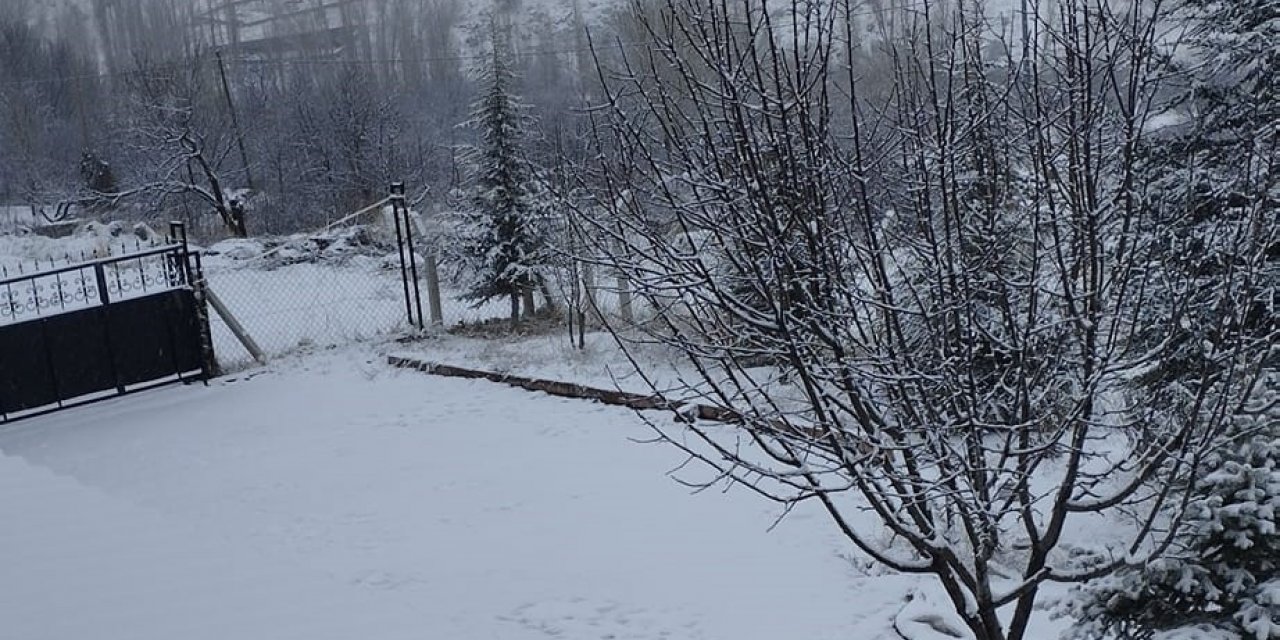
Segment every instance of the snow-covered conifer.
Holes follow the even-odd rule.
[[[516,91],[517,78],[513,66],[511,47],[504,30],[495,22],[493,26],[492,62],[485,71],[484,90],[474,105],[470,125],[478,130],[480,140],[472,156],[472,206],[464,215],[459,250],[461,260],[472,277],[466,297],[479,304],[501,296],[511,299],[513,321],[518,320],[521,295],[532,290],[539,282],[539,266],[543,261],[543,240],[539,229],[541,216],[535,198],[536,186],[532,169],[523,155],[522,141],[525,125],[524,110]]]
[[[1280,637],[1280,533],[1277,529],[1280,498],[1280,381],[1273,375],[1269,387],[1264,383],[1251,406],[1246,406],[1234,420],[1234,441],[1204,459],[1187,514],[1186,532],[1169,555],[1143,565],[1130,567],[1084,588],[1081,601],[1073,605],[1081,625],[1075,635],[1082,638],[1110,637],[1145,638],[1170,629],[1212,627],[1236,633],[1249,640],[1272,640]]]

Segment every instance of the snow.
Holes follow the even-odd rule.
[[[4,229],[0,227],[0,266],[13,276],[21,269],[28,273],[37,268],[44,269],[52,265],[58,267],[65,266],[70,262],[91,258],[95,256],[120,255],[145,248],[142,237],[136,233],[148,234],[148,240],[154,240],[154,232],[144,225],[137,225],[137,232],[121,223],[102,224],[93,222],[83,225],[72,237],[52,238],[30,233],[3,233]]]
[[[649,639],[900,638],[899,630],[921,640],[940,640],[959,623],[940,587],[931,578],[887,573],[854,553],[815,504],[800,504],[774,527],[781,508],[739,488],[695,493],[665,475],[685,461],[672,447],[640,443],[654,434],[629,410],[537,394],[481,381],[437,377],[389,367],[385,355],[405,347],[365,344],[276,360],[271,366],[201,385],[169,387],[0,427],[0,513],[13,514],[0,529],[0,614],[6,637],[29,639],[312,638],[622,638]],[[1070,623],[1036,612],[1033,638],[1051,638]],[[582,377],[613,352],[599,345],[577,363]],[[707,480],[706,471],[687,466],[675,473],[683,480]],[[466,353],[475,342],[457,341],[455,353]]]
[[[950,610],[950,606],[941,590],[937,588],[936,593],[929,591],[919,591],[911,594],[910,600],[895,617],[894,626],[898,634],[907,640],[931,640],[939,638],[960,638],[967,637],[968,631],[963,621],[955,612]]]
[[[0,531],[0,558],[7,579],[0,581],[0,621],[4,637],[31,640],[83,638],[182,638],[186,640],[263,637],[308,639],[360,637],[387,620],[410,623],[409,616],[330,580],[312,569],[267,558],[192,527],[12,457],[0,456],[0,504],[4,505],[5,525]],[[406,625],[385,638],[411,638]]]
[[[167,388],[0,428],[0,509],[9,516],[0,531],[0,563],[7,568],[0,599],[6,638],[399,638],[883,638],[917,578],[865,576],[839,555],[847,551],[815,510],[800,508],[770,532],[776,509],[743,491],[690,493],[662,475],[681,461],[671,449],[635,443],[649,432],[630,411],[528,393],[483,382],[444,379],[390,369],[367,347],[281,362],[273,368],[211,385]]]
[[[30,226],[36,223],[38,219],[32,208],[28,206],[12,206],[0,205],[0,232],[7,232]]]
[[[673,449],[635,444],[654,435],[631,412],[533,394],[487,383],[444,380],[385,366],[386,354],[639,392],[650,390],[607,333],[589,332],[585,349],[572,349],[567,331],[518,338],[474,339],[435,333],[395,347],[369,342],[405,330],[398,259],[355,227],[326,236],[226,241],[212,247],[204,263],[211,286],[272,356],[309,351],[204,387],[173,388],[32,420],[0,432],[0,476],[11,474],[0,504],[21,526],[0,528],[0,560],[16,577],[0,588],[0,617],[26,638],[85,637],[84,629],[119,628],[119,638],[204,637],[182,626],[192,620],[211,637],[290,637],[353,637],[355,628],[422,629],[428,637],[575,638],[612,634],[615,638],[946,637],[959,623],[940,587],[929,578],[870,574],[823,514],[802,504],[770,533],[779,509],[744,490],[694,495],[662,474],[683,462]],[[63,239],[0,235],[0,261],[45,260],[135,235],[100,224]],[[698,378],[679,355],[659,345],[636,345],[632,352],[660,388],[677,388]],[[224,365],[246,355],[217,316],[212,319],[215,344]],[[445,306],[447,322],[506,315],[500,304],[473,310]],[[1066,624],[1036,612],[1035,625],[1049,638]],[[225,603],[236,617],[199,607],[208,602]],[[762,366],[752,376],[771,381],[777,372]],[[24,557],[60,559],[31,564]]]

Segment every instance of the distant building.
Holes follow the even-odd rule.
[[[337,59],[358,57],[366,54],[370,48],[366,0],[196,0],[198,7],[192,23],[200,38],[214,47],[231,51],[242,57],[285,58],[318,56]]]

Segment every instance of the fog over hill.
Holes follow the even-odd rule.
[[[590,27],[607,42],[624,16],[634,11],[634,0],[321,0],[314,2],[299,0],[7,0],[0,15],[22,16],[43,37],[69,42],[79,52],[96,60],[105,69],[118,69],[142,52],[154,59],[156,51],[183,52],[195,47],[222,47],[260,53],[278,53],[286,40],[349,29],[357,32],[365,47],[355,44],[349,56],[398,55],[406,38],[442,39],[446,30],[456,42],[430,44],[438,56],[442,48],[456,47],[459,55],[472,55],[481,50],[489,17],[496,14],[512,18],[517,34],[513,42],[519,52],[554,49],[571,49],[580,45],[579,31]],[[812,5],[842,6],[856,26],[854,34],[863,45],[891,37],[905,19],[926,9],[946,13],[952,2],[913,0],[833,0]],[[991,21],[992,38],[1018,31],[1015,15],[1022,7],[1020,0],[997,0],[981,5]],[[791,19],[789,2],[765,2],[777,23],[784,25]],[[1044,16],[1054,13],[1052,1],[1041,6]],[[681,0],[675,5],[695,7],[700,3]]]

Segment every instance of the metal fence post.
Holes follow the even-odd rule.
[[[403,195],[403,183],[393,183],[390,189],[392,210],[399,254],[400,266],[407,319],[410,326],[415,326],[414,313],[410,291],[409,274],[405,251],[406,245],[397,198],[397,190]],[[411,245],[408,252],[412,253]]]
[[[216,377],[220,372],[214,347],[209,312],[209,299],[212,295],[204,276],[201,254],[190,252],[187,227],[185,223],[180,221],[171,221],[169,226],[171,237],[181,244],[181,253],[177,260],[181,275],[187,285],[191,287],[195,304],[197,328],[200,334],[200,342],[202,373],[205,383],[211,378]]]
[[[391,196],[393,208],[393,213],[398,218],[403,218],[405,241],[408,250],[409,266],[409,275],[412,281],[413,302],[416,313],[416,324],[411,313],[410,323],[421,329],[425,327],[422,310],[422,306],[419,283],[420,281],[417,268],[417,257],[413,237],[413,224],[405,196],[405,185],[399,181],[391,185]]]

